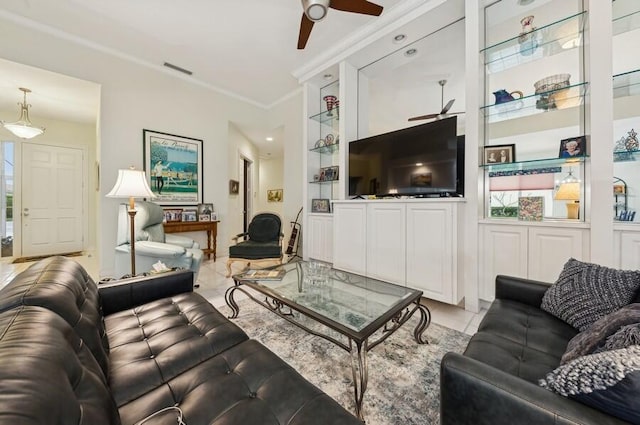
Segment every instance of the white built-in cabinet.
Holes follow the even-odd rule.
[[[308,250],[307,254],[310,259],[318,260],[331,263],[333,260],[333,216],[326,214],[310,214],[307,222],[308,230],[307,234],[310,239],[308,246]]]
[[[492,301],[495,296],[495,277],[500,274],[521,277],[552,283],[556,280],[567,260],[571,257],[580,260],[588,260],[589,252],[589,230],[585,228],[572,228],[552,225],[540,226],[481,224],[480,257],[480,298],[487,301]]]
[[[366,217],[366,205],[364,202],[356,203],[338,203],[334,202],[333,207],[334,224],[333,227],[333,267],[339,269],[358,274],[365,275],[366,273],[367,240]]]
[[[614,230],[614,266],[626,270],[640,270],[640,229],[638,229],[638,225],[618,225],[620,226]]]
[[[348,271],[409,287],[423,291],[425,297],[447,303],[458,304],[463,296],[458,277],[458,234],[460,201],[428,200],[406,200],[338,201],[333,202],[334,230],[334,268]]]

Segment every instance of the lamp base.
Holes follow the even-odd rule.
[[[579,202],[568,202],[566,203],[567,213],[567,218],[570,219],[578,219],[579,217],[579,209],[580,205]]]

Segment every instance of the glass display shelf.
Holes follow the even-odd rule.
[[[545,112],[549,112],[576,107],[582,105],[588,87],[588,83],[584,82],[572,85],[559,89],[530,95],[511,101],[502,103],[483,106],[480,108],[486,118],[488,123],[498,122],[527,116]]]
[[[480,52],[484,57],[484,61],[488,73],[494,73],[499,72],[573,49],[581,45],[584,25],[587,16],[584,11],[541,27],[523,35],[519,34],[509,39],[487,47]]]
[[[334,143],[332,144],[323,146],[315,147],[309,150],[311,152],[316,152],[321,154],[330,155],[334,154],[335,152],[339,150],[339,143]]]
[[[336,183],[340,180],[338,179],[332,179],[334,180],[311,181],[308,183],[313,184],[325,184]]]
[[[638,95],[640,94],[640,69],[631,71],[619,74],[613,76],[613,86],[614,98],[618,98],[622,97]]]
[[[310,116],[309,118],[324,124],[330,122],[339,120],[339,107],[335,107],[330,111],[326,110],[320,113]]]
[[[484,164],[479,166],[491,173],[508,173],[504,175],[514,175],[513,172],[524,171],[535,171],[536,169],[560,167],[565,166],[578,165],[584,162],[589,157],[588,155],[574,158],[546,158],[531,160],[519,161],[510,163],[490,164]]]
[[[626,13],[620,8],[616,8],[616,4],[613,2],[613,36],[635,30],[640,28],[640,10],[634,11],[630,13]]]
[[[640,150],[613,150],[613,158],[614,162],[627,162],[640,160]]]

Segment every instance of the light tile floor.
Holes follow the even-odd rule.
[[[472,335],[476,332],[479,324],[486,312],[485,308],[478,313],[470,312],[458,307],[428,299],[423,299],[423,303],[428,307],[432,315],[432,322],[446,327]],[[197,283],[201,286],[195,289],[217,307],[225,305],[224,294],[227,288],[233,284],[232,278],[226,278],[226,257],[219,257],[216,261],[206,260],[202,263]],[[0,289],[4,286],[19,273],[27,268],[31,263],[12,264],[7,260],[0,260]],[[81,264],[94,279],[98,281],[99,262],[95,256],[90,254],[72,258]],[[237,292],[237,300],[241,299],[242,294]]]

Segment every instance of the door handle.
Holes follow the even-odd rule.
[[[28,208],[24,208],[23,212],[23,216],[27,217],[28,215],[29,217],[29,210]]]

